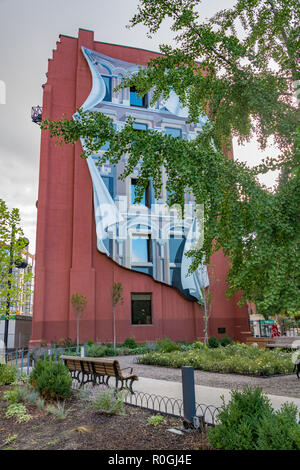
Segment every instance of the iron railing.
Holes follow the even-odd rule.
[[[137,391],[132,394],[125,394],[124,400],[127,405],[174,417],[184,418],[184,408],[182,399],[167,397],[140,391]],[[64,353],[69,355],[73,353],[79,354],[77,347],[69,348],[41,348],[37,351],[31,350],[16,350],[5,354],[2,361],[18,368],[20,373],[29,375],[36,361],[40,358],[46,359],[47,357],[51,356],[53,360],[58,361],[60,356]],[[202,425],[217,425],[217,417],[220,409],[212,405],[196,404],[196,415],[199,419]],[[80,385],[77,380],[73,380],[72,385],[72,390],[79,390]],[[83,387],[83,389],[87,389],[92,388],[91,384]],[[103,389],[108,389],[103,385],[97,385],[97,387],[103,387]]]

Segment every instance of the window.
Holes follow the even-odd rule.
[[[112,198],[114,197],[114,182],[113,177],[106,176],[102,176],[102,179]]]
[[[105,84],[106,89],[106,93],[103,99],[103,101],[111,102],[112,100],[112,81],[111,77],[106,76],[102,76],[102,78]]]
[[[166,135],[170,135],[174,137],[177,137],[181,138],[181,129],[179,128],[165,127],[165,133]]]
[[[185,237],[179,238],[175,238],[173,234],[170,235],[169,244],[169,255],[170,263],[180,263],[182,259],[183,252],[185,241]]]
[[[152,262],[151,236],[150,235],[146,235],[138,234],[140,235],[133,236],[131,242],[131,259],[132,263],[147,263]]]
[[[144,123],[136,122],[134,122],[133,125],[133,129],[135,130],[139,130],[146,131],[148,129],[148,125]]]
[[[147,94],[142,97],[139,96],[137,92],[135,87],[130,87],[130,106],[147,108],[148,102],[147,98]]]
[[[142,200],[137,204],[142,205],[149,207],[150,207],[150,185],[149,183],[145,191]],[[132,179],[131,182],[131,204],[134,204],[136,193],[137,179]]]
[[[131,293],[131,311],[132,323],[133,325],[148,324],[152,324],[152,293]]]

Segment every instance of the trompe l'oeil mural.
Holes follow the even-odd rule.
[[[209,282],[206,265],[202,265],[192,274],[188,273],[192,259],[184,254],[201,242],[202,233],[201,220],[201,207],[196,208],[192,197],[188,192],[186,195],[184,216],[183,219],[178,208],[169,208],[166,203],[168,195],[165,182],[162,197],[158,201],[154,197],[154,190],[150,180],[140,204],[134,204],[136,185],[139,174],[139,166],[130,177],[122,182],[118,177],[124,169],[126,162],[126,154],[116,166],[108,165],[97,166],[98,155],[88,156],[87,162],[93,184],[95,217],[97,236],[97,247],[100,252],[105,254],[122,266],[151,276],[156,280],[170,285],[180,290],[182,294],[191,299],[201,300],[201,287],[209,286]],[[134,126],[138,130],[154,129],[184,139],[194,139],[204,123],[200,122],[196,125],[186,124],[187,110],[181,106],[175,93],[171,93],[168,100],[159,102],[154,107],[150,106],[151,96],[140,97],[131,89],[124,89],[117,92],[113,91],[125,75],[137,72],[140,66],[112,58],[88,49],[81,48],[92,73],[92,89],[81,109],[85,111],[100,111],[112,118],[116,131],[123,127],[128,116],[135,118]],[[104,144],[102,151],[107,150]]]

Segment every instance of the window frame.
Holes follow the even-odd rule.
[[[151,292],[131,292],[131,325],[134,326],[153,326],[153,305],[152,307],[153,301],[153,293]],[[133,320],[133,302],[137,300],[132,298],[133,295],[149,295],[150,297],[148,301],[149,303],[150,301],[150,323],[134,323]],[[144,316],[147,317],[147,315]]]

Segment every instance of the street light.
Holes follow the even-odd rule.
[[[8,290],[6,300],[6,313],[5,318],[4,337],[4,341],[5,351],[7,354],[8,346],[8,341],[9,319],[10,311],[11,297],[10,293],[11,285],[11,276],[14,265],[19,269],[24,269],[27,267],[28,263],[20,258],[15,261],[15,264],[13,260],[14,250],[14,243],[15,227],[13,224],[12,229],[10,248],[10,260],[8,280]],[[29,240],[24,237],[18,240],[23,240],[23,249],[29,245]]]

